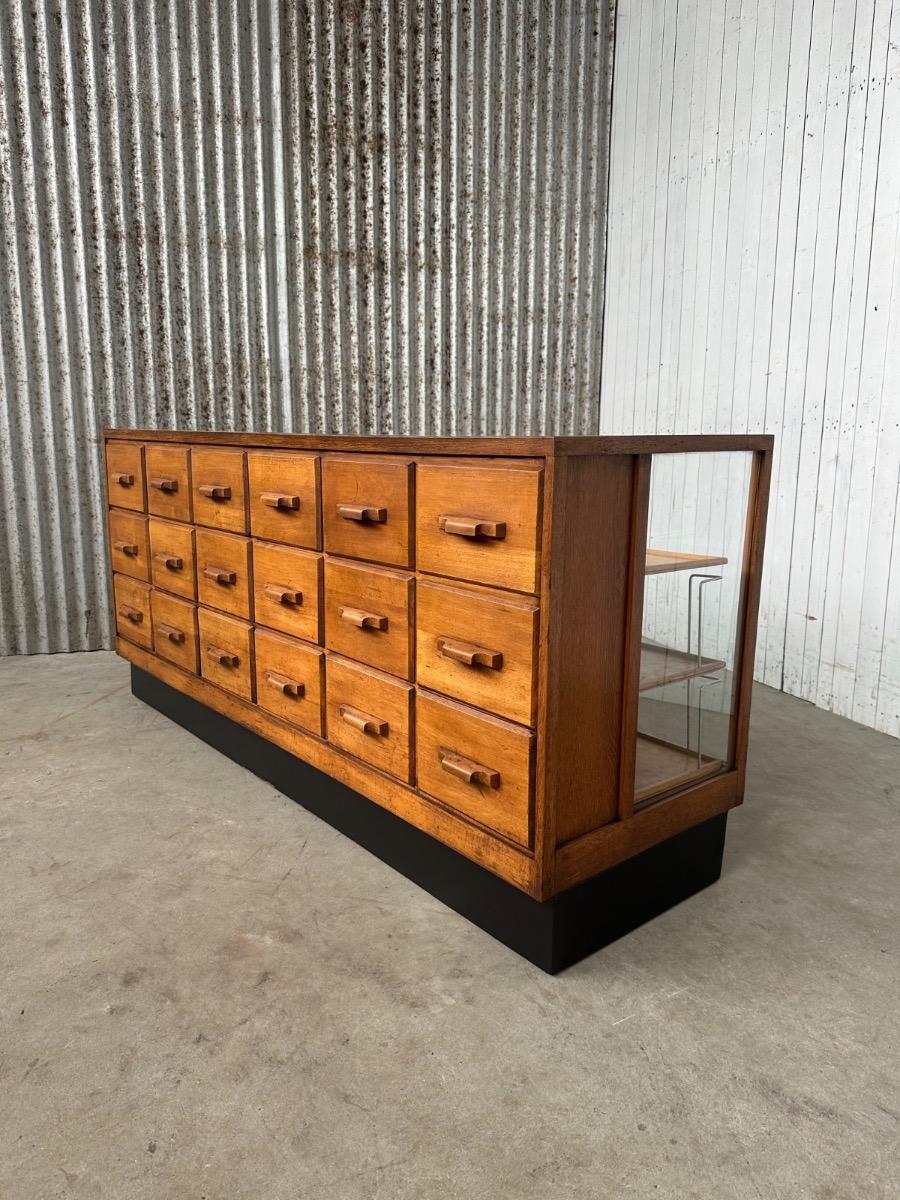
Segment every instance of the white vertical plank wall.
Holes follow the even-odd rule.
[[[900,0],[629,0],[618,7],[614,73],[601,433],[772,431],[777,440],[756,672],[763,682],[867,725],[900,737],[900,44]]]

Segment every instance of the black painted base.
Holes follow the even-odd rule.
[[[556,973],[615,940],[716,881],[721,871],[727,813],[713,818],[542,903],[530,897],[448,847],[281,748],[132,665],[132,690],[134,695],[311,811],[450,907],[546,972]]]

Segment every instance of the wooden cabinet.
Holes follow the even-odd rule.
[[[136,667],[322,771],[542,903],[721,815],[742,800],[771,443],[768,437],[453,439],[397,439],[113,430],[107,433],[106,450],[117,647]]]

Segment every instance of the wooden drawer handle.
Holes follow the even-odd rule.
[[[465,516],[447,515],[442,515],[437,518],[440,529],[446,533],[469,538],[486,538],[500,541],[506,537],[506,522],[496,521]]]
[[[304,696],[306,686],[302,683],[272,671],[266,670],[264,674],[265,679],[268,684],[283,694],[300,698]]]
[[[153,555],[155,561],[169,569],[175,571],[182,570],[184,565],[182,557],[164,552],[159,552]]]
[[[474,644],[440,636],[437,640],[437,651],[443,656],[456,662],[470,666],[482,666],[494,670],[498,670],[502,668],[503,657],[502,652],[484,648]]]
[[[123,472],[114,473],[112,477],[115,482],[124,487],[128,487],[133,485],[135,481],[134,474]]]
[[[300,499],[299,495],[295,495],[276,493],[262,493],[260,496],[261,501],[266,505],[277,509],[286,510],[298,510],[300,507]]]
[[[266,583],[264,587],[265,594],[273,600],[279,603],[292,606],[300,606],[302,603],[302,592],[271,583]]]
[[[137,557],[139,548],[137,544],[120,541],[115,541],[113,544],[115,550],[129,557]]]
[[[343,504],[337,504],[337,514],[344,519],[367,524],[378,523],[385,523],[387,519],[387,509],[383,507],[365,505]]]
[[[339,609],[339,617],[358,628],[384,631],[388,629],[389,619],[385,616],[342,605]]]
[[[210,484],[200,484],[198,489],[202,496],[215,500],[229,500],[232,496],[232,490],[230,486]]]
[[[152,478],[150,482],[152,487],[165,493],[175,493],[178,489],[178,483],[177,479],[165,477],[159,478]]]
[[[184,643],[186,636],[184,632],[166,623],[159,623],[156,627],[158,632],[172,642],[179,645]]]
[[[340,704],[339,713],[342,719],[354,728],[364,733],[383,737],[388,735],[389,724],[348,704]]]
[[[139,624],[143,622],[144,615],[142,611],[127,605],[121,605],[118,609],[118,615],[127,620],[135,624]]]
[[[450,774],[468,783],[485,786],[495,789],[500,787],[501,777],[499,772],[476,762],[446,748],[439,748],[438,755],[441,767]]]
[[[207,648],[207,655],[216,662],[223,666],[234,668],[238,666],[239,662],[238,656],[211,644]]]
[[[203,573],[206,577],[210,578],[223,585],[232,585],[236,583],[236,572],[220,567],[212,565],[208,565],[203,568]]]

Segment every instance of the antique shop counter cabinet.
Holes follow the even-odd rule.
[[[118,652],[131,662],[133,693],[273,784],[542,968],[557,971],[716,880],[720,872],[727,812],[743,798],[754,648],[772,444],[768,436],[428,439],[106,430],[105,439],[110,563]]]

